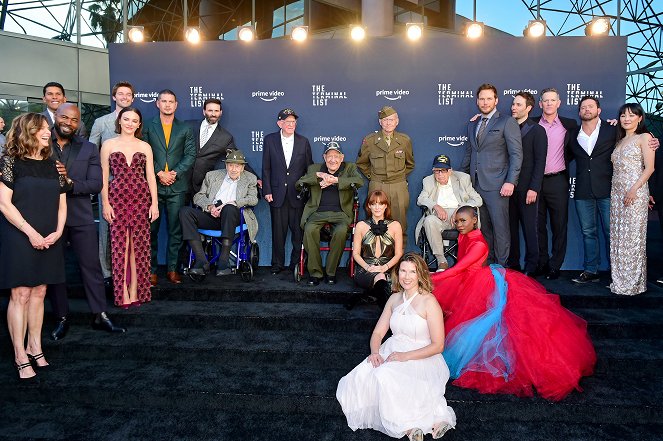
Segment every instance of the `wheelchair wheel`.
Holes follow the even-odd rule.
[[[295,282],[300,282],[304,276],[304,272],[300,272],[300,265],[298,261],[294,266],[293,270],[293,274]],[[307,258],[305,256],[304,261],[304,269],[306,266]]]
[[[247,260],[240,262],[240,264],[239,269],[241,277],[243,281],[248,282],[252,280],[253,276],[253,269],[251,263]]]
[[[189,273],[188,275],[191,280],[197,283],[201,283],[205,278],[206,277],[205,275],[201,275],[193,274]]]
[[[259,265],[259,246],[257,242],[251,244],[251,248],[249,256],[249,261],[251,265],[254,269],[257,269]]]

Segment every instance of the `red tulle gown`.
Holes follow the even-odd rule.
[[[550,293],[536,281],[520,273],[497,266],[484,266],[489,247],[478,229],[459,237],[458,262],[445,272],[433,274],[434,293],[444,311],[446,337],[444,354],[457,386],[476,390],[482,393],[503,393],[521,396],[532,396],[535,390],[541,396],[550,400],[561,400],[574,389],[581,391],[579,384],[581,377],[592,375],[597,357],[587,331],[587,325],[585,321],[561,306],[558,296]],[[469,351],[465,346],[478,322],[485,321],[491,313],[493,319]],[[449,361],[453,358],[454,349],[458,358],[466,357],[464,362]],[[502,303],[497,305],[500,291]]]
[[[151,203],[151,198],[148,184],[145,176],[146,160],[146,154],[139,152],[134,153],[129,165],[123,152],[117,151],[111,153],[109,157],[110,166],[113,176],[109,186],[109,201],[113,209],[115,218],[110,225],[112,271],[114,289],[115,305],[119,306],[124,305],[124,287],[131,283],[131,265],[127,260],[126,246],[129,239],[129,247],[134,249],[138,301],[142,303],[151,301],[150,281],[150,231],[149,210]]]

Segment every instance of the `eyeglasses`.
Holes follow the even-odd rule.
[[[434,169],[433,172],[435,174],[445,174],[449,172],[449,170],[447,169]]]
[[[293,125],[293,126],[297,124],[297,122],[296,120],[290,121],[292,120],[283,120],[283,124],[286,125]]]

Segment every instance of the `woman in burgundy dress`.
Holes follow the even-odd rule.
[[[150,285],[150,222],[154,222],[159,216],[157,201],[156,179],[154,172],[152,151],[149,144],[139,139],[141,132],[142,116],[139,110],[132,107],[128,107],[121,110],[116,121],[116,132],[119,136],[104,142],[101,151],[101,159],[104,185],[102,191],[103,215],[110,225],[112,270],[114,289],[115,305],[124,307],[135,306],[151,300]]]
[[[593,373],[596,357],[584,320],[562,307],[558,296],[550,293],[536,281],[516,271],[506,270],[498,265],[485,266],[488,246],[477,226],[478,219],[475,207],[463,206],[455,213],[455,222],[459,235],[458,261],[453,267],[443,272],[433,274],[434,294],[444,311],[447,333],[443,355],[457,386],[474,389],[484,393],[505,393],[520,396],[532,396],[535,390],[541,396],[550,400],[560,400],[575,389],[580,391],[580,379]]]

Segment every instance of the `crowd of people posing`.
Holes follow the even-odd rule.
[[[621,107],[616,121],[602,121],[599,99],[587,95],[578,104],[581,125],[556,113],[561,101],[556,89],[544,89],[540,97],[541,118],[529,118],[536,101],[527,91],[514,95],[510,115],[499,114],[497,88],[483,83],[476,92],[479,115],[469,123],[465,157],[456,171],[447,155],[436,154],[417,200],[424,213],[415,229],[417,241],[425,240],[437,261],[437,273],[417,254],[404,252],[407,246],[408,176],[415,167],[411,139],[397,130],[399,114],[389,105],[377,112],[380,130],[364,137],[356,162],[346,161],[342,146],[334,141],[326,145],[321,163],[314,163],[308,139],[296,132],[298,114],[288,107],[277,114],[278,131],[264,137],[261,171],[251,168],[229,132],[220,126],[222,103],[210,98],[203,104],[203,121],[193,126],[176,119],[177,97],[170,89],[159,92],[156,104],[160,115],[147,122],[133,105],[134,89],[125,81],[112,88],[117,110],[96,120],[88,140],[81,136],[80,109],[67,102],[62,85],[53,82],[44,86],[44,114],[26,113],[13,119],[0,162],[0,289],[12,289],[7,314],[19,378],[27,381],[48,365],[40,347],[46,285],[54,285],[53,310],[59,322],[50,337],[62,340],[68,331],[63,242],[68,242],[78,257],[80,273],[96,329],[125,333],[107,316],[103,282],[112,278],[115,305],[127,309],[151,300],[150,287],[158,284],[157,259],[160,214],[167,216],[167,282],[181,283],[179,268],[187,244],[193,256],[189,272],[204,275],[212,270],[197,229],[220,229],[221,252],[215,269],[219,278],[231,274],[230,257],[235,231],[242,217],[254,242],[259,224],[251,209],[259,202],[258,188],[270,207],[272,235],[271,273],[276,274],[298,264],[302,245],[307,255],[308,285],[333,284],[351,224],[356,191],[369,179],[364,219],[355,224],[352,255],[357,267],[354,281],[366,291],[345,305],[350,309],[366,298],[375,298],[383,309],[370,341],[371,354],[339,383],[337,395],[351,428],[374,428],[392,436],[421,440],[426,432],[438,438],[455,425],[455,414],[443,398],[447,381],[485,393],[505,393],[559,400],[579,387],[580,378],[592,374],[596,357],[583,320],[565,309],[534,277],[557,278],[566,252],[570,161],[576,160],[575,199],[584,245],[584,270],[574,281],[581,284],[598,280],[600,226],[609,245],[612,293],[634,295],[646,290],[646,223],[650,204],[663,214],[660,176],[651,195],[648,189],[659,142],[646,131],[644,109],[632,102]],[[455,229],[459,232],[457,261],[448,266],[442,232]],[[89,196],[99,194],[102,221],[98,235]],[[324,268],[320,253],[321,229],[329,227],[329,249]],[[293,253],[286,264],[285,241],[290,232]],[[523,234],[526,250],[521,270],[519,226]],[[552,233],[552,256],[548,250],[548,216]],[[308,188],[308,198],[297,197],[300,187]],[[381,343],[390,328],[393,336]]]

